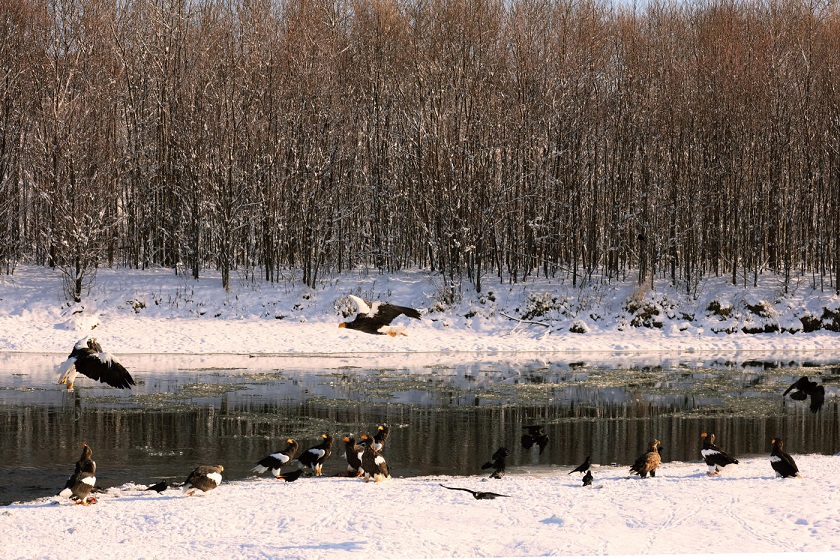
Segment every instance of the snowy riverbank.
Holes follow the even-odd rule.
[[[708,478],[703,464],[663,463],[655,479],[628,479],[626,467],[595,467],[593,487],[580,487],[579,475],[567,476],[565,470],[493,480],[479,477],[427,477],[393,480],[377,484],[346,478],[309,478],[286,484],[266,477],[225,484],[204,496],[187,498],[176,488],[159,495],[130,484],[108,491],[91,507],[54,504],[54,497],[0,508],[0,527],[4,558],[100,558],[104,555],[125,558],[283,558],[287,559],[416,558],[637,555],[814,552],[840,551],[840,479],[836,476],[839,456],[797,456],[803,479],[774,479],[768,458],[751,458],[729,468],[721,477]],[[509,494],[494,500],[474,500],[469,493],[444,489],[439,484]]]
[[[519,285],[494,285],[488,280],[482,295],[466,290],[458,303],[446,304],[441,301],[437,278],[422,272],[381,275],[346,274],[312,289],[291,280],[274,284],[239,279],[227,294],[212,273],[197,281],[175,275],[169,270],[137,271],[103,269],[97,273],[95,286],[82,304],[68,305],[62,295],[60,274],[45,268],[21,266],[13,276],[0,276],[0,349],[8,351],[66,353],[83,335],[94,334],[108,351],[118,354],[143,353],[207,353],[286,354],[413,352],[545,352],[621,353],[646,352],[709,354],[739,352],[766,354],[798,352],[840,354],[840,333],[824,329],[802,333],[802,317],[819,317],[840,307],[840,297],[802,285],[785,296],[780,282],[766,278],[758,288],[745,290],[718,279],[708,281],[695,299],[664,286],[641,294],[630,281],[574,289],[569,282],[539,279]],[[414,307],[424,313],[421,321],[399,317],[395,322],[408,328],[408,337],[371,336],[336,328],[351,310],[348,293]],[[772,325],[780,331],[747,335],[743,331]],[[634,327],[646,320],[657,327]],[[511,320],[527,317],[530,322]]]
[[[767,457],[749,457],[718,478],[708,478],[701,463],[664,463],[655,479],[627,479],[627,467],[597,467],[594,487],[584,489],[564,465],[490,481],[482,476],[397,478],[380,485],[342,478],[310,478],[287,484],[261,477],[225,483],[205,497],[185,498],[174,488],[161,495],[144,493],[131,483],[111,489],[93,507],[55,505],[55,497],[0,508],[0,549],[4,558],[94,558],[104,554],[128,558],[420,558],[824,552],[840,550],[840,456],[799,455],[791,448],[804,476],[800,479],[775,480]],[[64,304],[59,275],[46,269],[24,266],[13,276],[0,276],[0,351],[31,353],[30,374],[52,372],[78,339],[91,333],[131,369],[163,370],[183,359],[210,367],[241,367],[241,354],[250,354],[264,366],[295,367],[297,357],[319,355],[331,362],[363,356],[375,367],[408,369],[427,360],[468,360],[498,352],[601,364],[654,364],[676,359],[703,364],[716,359],[840,362],[840,332],[794,332],[804,316],[816,317],[840,306],[838,297],[802,286],[785,296],[772,278],[753,291],[732,287],[723,280],[707,282],[695,300],[665,287],[640,295],[630,282],[580,289],[563,282],[539,280],[521,285],[491,285],[482,294],[466,293],[458,303],[443,304],[436,278],[419,272],[390,275],[348,275],[322,283],[315,291],[292,281],[273,284],[241,280],[226,294],[212,275],[195,282],[165,271],[100,270],[90,297],[81,304]],[[423,311],[423,320],[397,319],[408,328],[408,337],[372,336],[336,328],[348,309],[348,292],[414,307]],[[629,302],[651,302],[661,325],[651,328],[632,326]],[[467,493],[442,489],[440,483],[510,495],[493,501],[476,501]],[[760,320],[780,327],[778,332],[744,334]],[[770,302],[758,315],[748,309]],[[0,358],[0,376],[11,373]],[[721,305],[732,310],[723,314],[712,311]]]

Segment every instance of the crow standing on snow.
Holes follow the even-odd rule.
[[[587,456],[584,462],[573,470],[567,474],[572,474],[576,472],[585,473],[589,470],[591,466],[591,462],[590,457],[592,456]]]
[[[168,489],[169,483],[165,480],[158,481],[159,482],[149,486],[144,489],[144,491],[155,491],[159,493],[163,492]]]
[[[505,447],[500,447],[492,456],[490,461],[484,463],[481,467],[481,470],[493,468],[494,470],[489,477],[490,478],[501,479],[505,472],[506,464],[506,459],[509,455],[509,450]]]

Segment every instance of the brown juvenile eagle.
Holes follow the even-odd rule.
[[[225,468],[221,465],[214,465],[212,466],[198,466],[189,474],[183,486],[183,492],[190,496],[194,495],[196,491],[200,491],[204,493],[216,488],[222,481],[222,473]]]
[[[649,442],[647,452],[639,457],[630,468],[630,473],[639,474],[641,478],[645,478],[649,474],[655,478],[655,472],[660,463],[661,459],[658,449],[659,449],[660,440],[654,439]]]

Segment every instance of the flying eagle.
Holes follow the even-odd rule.
[[[136,384],[128,371],[108,353],[104,352],[98,342],[93,337],[86,337],[79,340],[75,345],[67,360],[60,365],[59,370],[60,375],[59,384],[68,384],[68,391],[72,391],[75,378],[79,372],[92,379],[109,385],[116,388],[127,389]]]
[[[368,302],[354,295],[349,295],[358,308],[358,313],[353,321],[340,323],[338,328],[346,328],[360,331],[370,334],[387,334],[393,337],[400,335],[407,336],[405,326],[389,326],[392,321],[401,314],[411,318],[418,319],[422,318],[418,310],[407,307],[399,306],[381,302]]]
[[[816,382],[810,381],[807,376],[803,376],[791,385],[783,394],[784,397],[790,393],[792,400],[802,401],[810,398],[810,411],[814,413],[818,412],[824,404],[825,395],[825,391],[824,387]]]

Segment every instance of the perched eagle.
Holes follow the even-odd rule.
[[[784,397],[790,393],[792,400],[802,401],[810,398],[810,411],[814,413],[818,412],[824,404],[825,395],[825,391],[824,387],[816,382],[810,381],[807,376],[803,376],[791,385],[783,394]]]
[[[737,464],[740,462],[731,456],[715,444],[715,435],[712,433],[702,433],[701,436],[703,439],[701,454],[708,468],[707,475],[711,476],[718,475],[721,467],[725,467],[731,464]]]
[[[373,443],[375,451],[381,451],[389,436],[390,429],[386,424],[382,424],[377,426],[377,430],[373,437]]]
[[[129,372],[108,353],[104,353],[98,342],[93,337],[84,337],[77,342],[67,360],[60,365],[59,370],[60,375],[59,384],[68,384],[68,391],[72,391],[75,378],[78,373],[116,388],[127,389],[136,384]]]
[[[221,465],[215,465],[213,466],[198,466],[189,474],[183,485],[183,492],[191,497],[197,491],[204,493],[216,488],[222,481],[222,473],[225,468]]]
[[[302,466],[314,471],[316,476],[321,476],[323,464],[330,456],[333,439],[331,435],[325,433],[321,435],[323,441],[319,444],[308,449],[297,459]]]
[[[74,473],[67,481],[64,489],[58,494],[62,497],[73,499],[76,504],[88,505],[96,503],[97,499],[90,495],[94,490],[96,479],[95,473],[96,469],[96,465],[92,458],[92,450],[87,444],[83,444],[83,450],[80,458],[76,463]]]
[[[484,463],[481,467],[481,470],[493,468],[494,470],[489,477],[490,478],[501,479],[505,473],[506,463],[506,459],[509,455],[509,450],[505,447],[501,447],[496,450],[492,456],[490,461]]]
[[[369,482],[372,475],[374,482],[380,482],[390,478],[389,470],[386,462],[380,451],[376,450],[375,446],[375,442],[366,436],[362,436],[367,443],[361,457],[362,463],[362,468],[364,471],[365,482]]]
[[[358,313],[353,321],[340,323],[338,328],[346,328],[361,331],[370,334],[387,334],[393,337],[400,335],[407,336],[404,326],[389,326],[392,320],[401,315],[420,320],[421,316],[417,310],[406,307],[393,305],[389,303],[377,302],[370,303],[354,295],[349,295],[358,308]]]
[[[345,454],[347,461],[347,472],[348,476],[361,476],[365,473],[362,467],[362,456],[366,446],[362,444],[357,443],[355,437],[351,434],[344,437],[343,440],[345,444]]]
[[[645,478],[649,474],[655,478],[655,472],[660,463],[661,459],[659,452],[659,447],[660,441],[656,439],[649,441],[647,452],[639,457],[630,468],[630,473],[639,474],[641,478]]]
[[[770,457],[771,465],[777,475],[783,478],[794,477],[799,477],[799,470],[793,458],[783,449],[784,443],[781,438],[777,437],[771,440],[773,446]]]
[[[279,479],[280,477],[281,468],[292,460],[299,447],[298,442],[290,438],[286,440],[287,444],[285,448],[267,456],[260,460],[254,468],[250,469],[254,472],[262,474],[270,469],[273,476]]]

